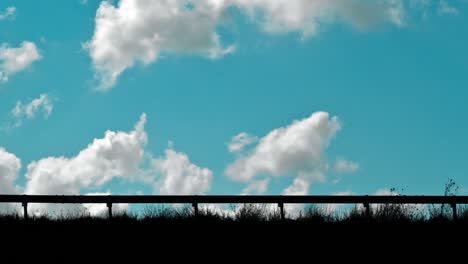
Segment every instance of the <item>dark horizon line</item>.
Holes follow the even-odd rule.
[[[396,204],[468,204],[468,196],[421,195],[19,195],[0,195],[0,203],[81,203],[220,203],[289,203],[293,204],[298,203],[342,203],[355,204],[359,203],[366,204],[383,204],[387,203]]]

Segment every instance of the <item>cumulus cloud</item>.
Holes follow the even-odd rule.
[[[17,192],[17,187],[16,189],[14,183],[18,176],[19,171],[21,168],[21,160],[13,154],[7,152],[4,148],[0,147],[0,194],[13,194]]]
[[[308,193],[309,187],[309,182],[306,180],[302,178],[299,177],[294,179],[292,184],[285,189],[282,193],[282,194],[287,195],[305,195]]]
[[[216,29],[223,12],[221,1],[210,0],[194,1],[192,5],[188,6],[187,1],[177,0],[120,0],[117,7],[106,1],[101,3],[96,13],[94,34],[92,38],[85,46],[89,52],[100,83],[99,88],[104,90],[113,86],[121,73],[126,69],[132,67],[137,61],[147,65],[157,60],[161,53],[171,53],[194,54],[210,58],[218,58],[233,51],[235,46],[224,46]]]
[[[257,141],[257,137],[253,136],[250,135],[245,132],[242,132],[235,136],[234,136],[228,144],[228,148],[229,152],[234,153],[240,152],[244,150],[245,147]]]
[[[203,168],[193,164],[185,153],[177,152],[172,149],[166,149],[164,157],[158,158],[153,160],[153,164],[156,170],[161,176],[160,180],[155,185],[159,194],[200,194],[209,190],[212,181],[213,175],[212,171],[207,168]]]
[[[63,157],[48,157],[32,162],[27,166],[26,179],[25,194],[54,194],[77,195],[84,189],[91,188],[97,188],[115,178],[130,178],[136,175],[144,154],[143,147],[146,145],[147,137],[144,127],[146,120],[146,114],[142,115],[132,131],[128,132],[122,132],[106,131],[104,138],[96,139],[84,149],[75,156],[70,158]],[[71,214],[69,213],[86,212],[86,207],[79,205],[63,205],[33,204],[27,208],[35,215],[54,212]],[[99,211],[100,206],[88,206],[90,210],[94,213]]]
[[[331,140],[341,128],[337,116],[331,117],[325,112],[315,112],[308,117],[301,120],[295,120],[288,126],[275,129],[270,132],[265,136],[259,139],[257,143],[250,152],[244,153],[237,156],[235,161],[226,168],[225,173],[228,177],[238,181],[246,182],[247,186],[242,190],[241,194],[245,194],[254,192],[261,193],[266,192],[269,181],[269,178],[259,181],[254,179],[257,175],[276,176],[295,176],[292,184],[283,190],[282,194],[287,195],[304,195],[308,194],[311,183],[323,181],[328,167],[325,161],[325,151]],[[285,208],[290,216],[295,216],[302,210],[304,206],[300,204],[286,205]]]
[[[105,184],[114,179],[127,179],[131,181],[139,181],[155,187],[155,192],[162,194],[201,194],[210,190],[213,174],[211,170],[194,165],[185,153],[175,151],[171,147],[166,149],[164,157],[152,159],[150,153],[143,151],[147,141],[147,135],[145,131],[146,115],[142,114],[134,129],[128,132],[118,131],[106,131],[104,137],[96,139],[74,157],[49,157],[34,161],[29,164],[25,175],[26,179],[24,194],[52,194],[77,195],[88,190],[97,190]],[[31,204],[28,208],[31,213],[36,215],[49,214],[89,214],[93,216],[97,216],[107,213],[107,208],[105,204],[64,205],[50,204]],[[0,147],[0,193],[17,193],[22,192],[23,188],[13,186],[21,166],[21,161],[14,155]],[[113,206],[114,211],[125,211],[129,208],[128,204],[117,204]],[[87,195],[110,195],[110,191],[89,193]],[[150,167],[145,163],[148,159],[152,162]],[[5,208],[1,206],[0,211]]]
[[[317,34],[324,25],[339,22],[349,23],[359,29],[364,30],[385,22],[402,27],[405,23],[405,8],[402,0],[382,0],[378,1],[356,0],[229,0],[121,0],[115,5],[108,1],[102,1],[96,13],[94,34],[91,39],[83,45],[88,51],[99,82],[98,89],[107,90],[114,86],[119,76],[127,69],[133,67],[135,63],[139,62],[145,65],[155,62],[162,53],[183,54],[191,54],[209,58],[219,58],[236,50],[236,44],[224,45],[217,29],[223,23],[224,17],[228,16],[230,8],[237,8],[259,24],[263,31],[270,33],[297,32],[304,38]]]
[[[24,70],[29,67],[32,63],[41,59],[41,56],[36,46],[33,42],[23,41],[21,45],[15,48],[11,47],[7,44],[3,43],[0,47],[0,81],[7,82],[10,76],[16,73]]]
[[[0,20],[13,20],[15,18],[16,8],[17,7],[10,6],[12,7],[7,7],[2,13],[0,10]]]
[[[279,176],[289,174],[295,174],[303,178],[312,178],[319,179],[323,177],[320,172],[323,165],[323,159],[324,151],[327,147],[330,141],[341,128],[337,117],[329,118],[329,114],[325,112],[315,112],[308,117],[301,120],[297,120],[288,126],[275,129],[259,140],[259,142],[250,153],[240,156],[231,164],[225,170],[226,175],[236,180],[247,182],[254,178],[257,175],[262,173],[275,176]]]
[[[17,179],[19,171],[21,168],[21,161],[18,157],[11,153],[7,152],[4,148],[0,147],[0,194],[17,194],[20,188],[14,184]],[[7,212],[14,211],[18,212],[19,206],[16,204],[5,204],[1,203],[0,206],[0,212]]]
[[[139,165],[143,157],[143,148],[147,141],[147,137],[144,127],[147,115],[143,114],[132,132],[122,132],[106,131],[105,136],[99,139],[96,139],[77,155],[71,158],[61,157],[50,157],[31,162],[27,167],[26,178],[27,180],[25,194],[79,194],[81,189],[91,187],[99,186],[117,177],[129,177],[136,173]]]
[[[334,170],[338,173],[352,173],[356,172],[359,168],[359,164],[355,162],[348,160],[345,159],[340,157],[340,158],[337,159],[334,165]]]
[[[262,180],[257,180],[253,181],[246,186],[241,192],[241,195],[258,194],[262,194],[266,192],[267,190],[270,179],[268,178],[266,178]]]
[[[310,180],[300,177],[296,177],[293,181],[291,185],[284,189],[282,193],[284,195],[307,195],[309,191],[310,184]],[[284,207],[285,213],[289,215],[291,217],[297,217],[301,211],[304,207],[304,204],[285,204]]]
[[[15,106],[11,111],[11,113],[15,119],[14,127],[18,127],[22,125],[24,119],[31,119],[35,118],[38,113],[42,113],[43,117],[46,119],[51,115],[54,106],[53,103],[54,100],[50,98],[50,96],[46,94],[42,94],[37,98],[33,99],[29,102],[24,103],[20,101],[17,102]]]
[[[456,15],[459,13],[458,9],[452,6],[445,0],[440,0],[439,3],[439,5],[437,11],[439,15]]]

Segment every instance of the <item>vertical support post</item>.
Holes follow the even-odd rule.
[[[370,205],[367,201],[365,204],[364,202],[364,206],[366,211],[366,216],[369,218],[371,218],[371,214]]]
[[[26,220],[28,219],[28,215],[27,202],[23,201],[25,202],[22,202],[23,209],[24,213],[24,219]]]
[[[285,219],[284,209],[284,205],[281,201],[279,204],[278,202],[278,206],[280,210],[280,216],[282,221],[286,220]]]
[[[194,210],[194,214],[195,218],[197,218],[199,214],[198,207],[198,203],[195,202],[193,203],[192,204]]]
[[[456,203],[452,203],[451,205],[453,213],[453,219],[456,220],[458,216],[457,215],[457,205]]]
[[[113,203],[109,202],[107,204],[108,211],[108,215],[109,219],[112,219],[113,215],[112,214],[112,204]]]

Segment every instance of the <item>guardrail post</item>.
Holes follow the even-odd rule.
[[[458,216],[457,215],[457,205],[456,203],[452,203],[451,205],[453,213],[453,219],[456,220]]]
[[[192,204],[194,211],[194,216],[197,217],[198,217],[199,212],[198,211],[198,203],[195,202],[193,203]]]
[[[112,204],[113,203],[109,202],[107,204],[108,211],[108,215],[109,219],[112,219],[113,215],[112,214]]]
[[[371,217],[370,204],[366,202],[365,204],[364,202],[364,206],[366,211],[366,216],[370,218]]]
[[[24,213],[24,218],[25,220],[28,219],[28,212],[27,205],[28,203],[24,201],[25,202],[22,202],[23,209]]]
[[[277,204],[279,205],[278,206],[280,210],[280,216],[282,221],[285,220],[284,208],[284,204],[281,202]]]

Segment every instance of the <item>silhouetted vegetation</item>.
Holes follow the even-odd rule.
[[[362,206],[358,205],[348,209],[336,209],[336,211],[329,211],[326,206],[314,205],[307,206],[296,215],[287,214],[286,220],[282,220],[278,211],[264,205],[247,204],[237,206],[232,209],[223,211],[205,208],[200,210],[196,217],[191,207],[174,207],[148,206],[141,213],[131,212],[114,213],[112,219],[108,219],[107,215],[93,216],[88,214],[38,215],[34,215],[25,220],[19,213],[12,213],[0,215],[0,224],[15,223],[52,223],[56,224],[79,223],[120,223],[143,224],[174,223],[226,223],[230,224],[241,223],[309,223],[313,224],[328,223],[340,224],[359,223],[403,224],[420,223],[468,223],[468,206],[458,206],[458,219],[453,219],[452,212],[443,205],[420,206],[416,205],[382,204],[372,206],[370,217],[366,213]]]

